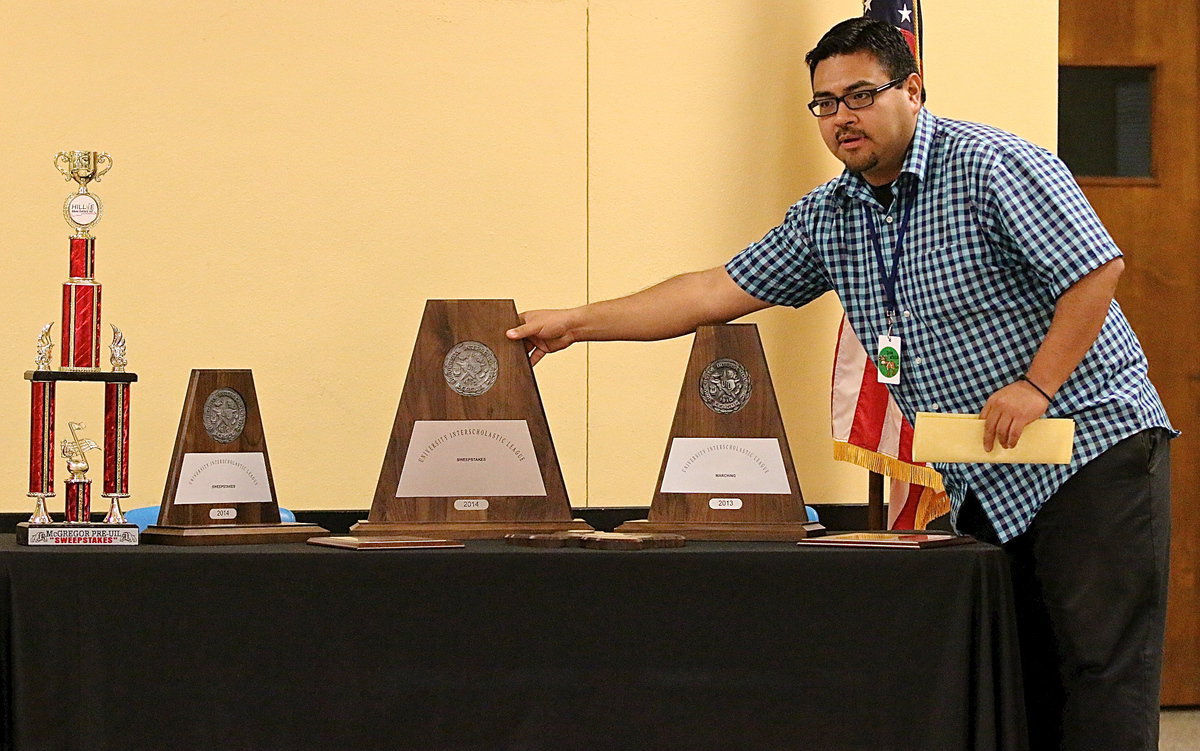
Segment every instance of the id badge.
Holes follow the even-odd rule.
[[[878,345],[876,359],[878,382],[888,384],[899,384],[901,368],[901,337],[882,335],[878,337]]]

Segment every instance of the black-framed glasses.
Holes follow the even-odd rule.
[[[807,107],[814,116],[820,118],[834,115],[838,110],[840,104],[844,103],[849,110],[856,110],[866,108],[873,104],[876,95],[905,81],[910,76],[906,75],[874,88],[855,91],[841,97],[832,97],[815,99],[808,103]]]

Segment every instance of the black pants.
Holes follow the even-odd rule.
[[[1002,546],[1009,557],[1016,601],[1031,748],[1097,751],[1152,750],[1158,749],[1159,702],[1168,574],[1170,521],[1170,471],[1169,432],[1156,427],[1123,439],[1072,476],[1039,510],[1027,531]],[[969,494],[958,515],[957,528],[980,539],[996,543],[996,535],[974,495]]]

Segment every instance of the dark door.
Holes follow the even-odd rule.
[[[1146,159],[1128,159],[1108,176],[1076,174],[1079,183],[1126,256],[1126,271],[1116,295],[1146,348],[1152,379],[1163,397],[1174,425],[1185,434],[1173,444],[1173,542],[1163,693],[1164,705],[1200,705],[1200,599],[1198,593],[1200,554],[1200,500],[1198,494],[1200,431],[1200,358],[1193,352],[1200,327],[1196,301],[1200,263],[1200,126],[1200,80],[1197,51],[1200,4],[1197,0],[1130,0],[1120,3],[1098,3],[1093,0],[1060,0],[1060,64],[1066,66],[1143,68],[1149,70],[1149,86],[1145,96],[1124,97],[1123,108],[1115,107],[1117,117],[1136,116],[1147,108],[1150,148]],[[1069,150],[1070,142],[1106,139],[1102,118],[1095,118],[1095,128],[1060,128],[1060,152]],[[1115,71],[1118,77],[1137,71]]]

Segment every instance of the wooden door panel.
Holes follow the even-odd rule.
[[[1200,705],[1200,497],[1195,480],[1200,472],[1200,362],[1190,346],[1200,323],[1200,308],[1194,300],[1200,288],[1200,191],[1196,185],[1200,169],[1200,87],[1197,83],[1198,1],[1134,0],[1117,4],[1077,0],[1060,0],[1060,63],[1066,65],[1151,65],[1155,67],[1152,137],[1155,180],[1079,179],[1084,191],[1126,256],[1126,271],[1116,295],[1142,342],[1150,363],[1150,374],[1165,403],[1174,425],[1185,434],[1173,444],[1172,564],[1163,686],[1164,705]]]

